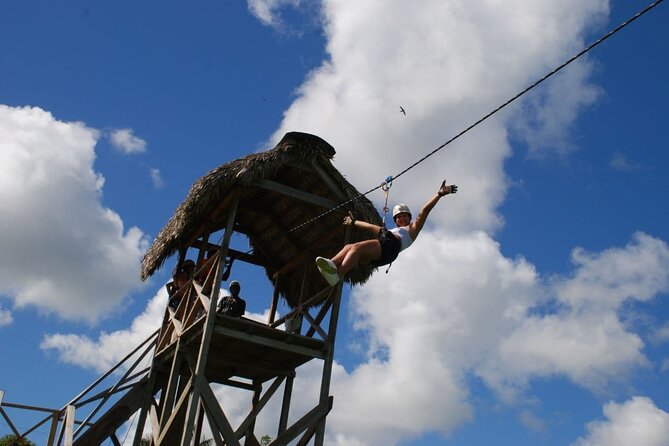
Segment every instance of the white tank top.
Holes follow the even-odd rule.
[[[401,241],[401,247],[400,252],[407,248],[413,243],[413,239],[411,237],[409,233],[408,227],[397,227],[389,230],[398,237]]]

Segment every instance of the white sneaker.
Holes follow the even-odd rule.
[[[323,257],[316,257],[316,264],[322,276],[323,276],[330,286],[335,286],[339,282],[340,278],[337,272],[337,268],[335,263],[331,260]]]

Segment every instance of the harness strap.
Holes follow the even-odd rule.
[[[390,189],[392,186],[393,176],[389,176],[382,182],[381,187],[385,194],[385,200],[383,210],[383,228],[387,227],[386,223],[387,215],[389,210],[388,205],[388,201]]]
[[[392,186],[393,176],[389,176],[382,182],[381,187],[385,194],[385,198],[383,210],[384,215],[383,216],[383,229],[386,230],[387,226],[386,227],[387,214],[389,210],[388,205],[389,193]],[[392,265],[392,261],[384,273],[388,274],[389,270]]]

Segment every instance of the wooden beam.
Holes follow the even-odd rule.
[[[184,427],[181,439],[181,446],[188,446],[192,441],[193,430],[197,408],[200,403],[200,399],[203,392],[210,388],[205,376],[207,361],[212,334],[215,328],[216,314],[216,305],[220,289],[223,272],[224,262],[220,259],[225,259],[227,256],[239,201],[239,194],[235,191],[232,195],[232,200],[228,214],[227,223],[221,246],[219,259],[214,286],[211,292],[211,299],[209,299],[209,305],[206,311],[205,324],[200,343],[195,370],[193,387],[191,392],[187,409]],[[200,298],[204,297],[200,293]]]
[[[219,383],[227,386],[234,387],[246,390],[250,390],[251,392],[256,387],[251,384],[231,379],[227,379],[222,381]]]
[[[73,444],[74,423],[75,415],[75,407],[72,405],[68,405],[66,408],[66,413],[64,423],[65,424],[64,429],[64,446],[72,446]]]
[[[297,442],[296,446],[307,446],[308,443],[314,435],[316,431],[316,426],[312,426],[306,430],[301,439]]]
[[[332,300],[329,300],[323,304],[316,317],[314,321],[319,326],[322,321],[329,310],[332,304]],[[315,332],[315,329],[313,326],[307,331],[306,336],[312,337]],[[323,339],[326,340],[326,338]]]
[[[246,252],[239,251],[229,248],[228,251],[228,257],[236,260],[238,259],[248,263],[263,267],[266,266],[259,258]]]
[[[20,436],[20,434],[16,428],[11,421],[8,415],[0,405],[0,413],[6,421],[8,425],[11,429],[15,436]]]
[[[285,163],[289,166],[293,168],[301,171],[305,173],[313,174],[315,171],[328,186],[331,191],[336,195],[338,199],[342,201],[347,200],[343,193],[341,189],[337,186],[333,180],[323,169],[316,160],[312,160],[312,162],[308,165],[299,164],[291,162]]]
[[[280,294],[279,287],[279,282],[280,276],[275,274],[275,280],[271,305],[267,324],[271,326],[274,321],[276,315],[276,311]]]
[[[157,444],[161,445],[165,440],[169,434],[171,429],[177,418],[181,416],[181,412],[187,408],[187,404],[189,393],[193,391],[193,378],[192,375],[185,386],[183,386],[182,394],[174,407],[167,421],[161,419],[161,429]]]
[[[292,396],[293,384],[294,380],[294,376],[289,376],[286,381],[283,398],[281,411],[280,415],[279,424],[277,435],[281,435],[287,428],[290,408],[290,404]]]
[[[329,199],[282,184],[271,180],[262,179],[255,183],[253,183],[261,187],[299,200],[322,207],[326,209],[334,209],[339,203]]]
[[[54,446],[55,436],[56,438],[60,414],[58,413],[54,413],[51,418],[51,426],[49,431],[49,435],[47,441],[47,446]]]
[[[327,340],[327,334],[307,311],[306,310],[303,314],[311,326],[310,331],[311,329],[316,330],[323,340]]]
[[[249,444],[257,442],[257,438],[255,437],[256,415],[250,417],[246,417],[249,422],[244,430],[236,432],[236,435],[245,435],[246,439],[245,443]],[[253,394],[251,405],[252,409],[251,412],[256,414],[259,412],[256,412],[259,402],[260,398],[260,394],[262,390],[262,382],[253,380],[255,385],[256,383],[256,388],[254,389]]]
[[[325,405],[328,400],[331,407],[333,397],[329,395],[329,391],[334,358],[335,342],[342,292],[343,284],[341,280],[335,287],[335,293],[332,300],[332,307],[330,311],[330,315],[328,333],[327,339],[324,341],[327,343],[326,356],[324,361],[319,401],[320,405]],[[326,418],[323,417],[316,430],[314,441],[315,446],[322,446],[324,443]],[[351,235],[351,226],[347,226],[344,242],[349,243]]]
[[[269,401],[276,391],[284,381],[285,377],[277,377],[274,381],[270,387],[260,399],[257,404],[253,406],[252,411],[248,414],[246,418],[240,425],[236,431],[235,434],[237,438],[241,438],[258,415]]]
[[[214,422],[214,424],[222,435],[226,443],[230,446],[241,446],[227,418],[221,408],[215,396],[208,383],[204,383],[201,390],[201,394],[207,411],[209,420]],[[213,431],[213,426],[211,426]]]
[[[181,346],[183,341],[181,337],[177,339],[177,344],[173,354],[168,383],[162,397],[163,402],[161,410],[161,414],[159,420],[159,428],[156,432],[160,435],[160,432],[165,426],[170,413],[173,409],[175,399],[177,390],[177,386],[179,379],[181,366],[184,356]]]
[[[45,412],[52,413],[60,413],[60,410],[56,409],[45,408],[37,406],[32,406],[14,403],[6,402],[2,402],[2,396],[0,393],[0,406],[29,410]]]
[[[196,429],[194,434],[195,444],[200,444],[202,434],[203,420],[205,412],[205,409],[203,405],[203,404],[202,400],[201,403],[198,407],[198,413],[196,417],[197,419]]]
[[[331,191],[336,195],[339,200],[344,201],[346,200],[346,198],[341,190],[335,183],[329,175],[320,167],[316,161],[312,161],[312,167],[318,174],[321,178],[328,186]]]
[[[149,415],[151,423],[152,431],[152,435],[154,444],[157,444],[161,432],[160,429],[160,424],[157,413],[157,409],[155,405],[151,405]]]
[[[314,424],[319,422],[328,414],[332,407],[332,398],[331,396],[325,404],[320,404],[316,406],[276,438],[271,444],[273,446],[281,446],[289,444],[289,442],[296,438],[300,433],[314,425]]]
[[[318,292],[308,300],[301,305],[304,307],[309,307],[313,303],[317,302],[324,298],[327,293],[328,295],[332,293],[334,289],[328,285],[327,287]],[[271,328],[276,328],[286,321],[288,317],[292,317],[295,313],[299,312],[297,308],[286,314],[271,324]]]
[[[214,430],[212,428],[211,432],[213,437],[214,443],[218,446],[226,446],[225,442],[223,440],[219,432],[220,431]],[[205,412],[209,421],[210,427],[213,423],[209,418],[209,413]]]
[[[320,359],[324,359],[326,355],[324,351],[296,345],[288,344],[284,342],[270,339],[260,336],[241,332],[221,326],[215,327],[215,332],[218,334],[245,341],[274,348],[280,350],[294,353]]]
[[[246,252],[242,252],[228,247],[228,258],[232,258],[236,260],[241,260],[247,263],[250,263],[259,266],[266,266],[258,258]],[[202,249],[201,246],[206,246],[205,251],[212,249],[219,249],[220,246],[209,242],[203,243],[199,240],[195,240],[190,246],[197,249]]]

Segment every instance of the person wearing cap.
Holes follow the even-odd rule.
[[[187,283],[192,279],[195,269],[195,262],[190,259],[186,259],[182,264],[175,275],[173,277],[174,283],[177,290]]]
[[[415,240],[422,229],[430,212],[443,196],[457,192],[457,185],[446,185],[444,180],[436,194],[429,199],[421,209],[416,219],[412,222],[412,215],[407,205],[398,203],[393,209],[393,219],[397,227],[390,230],[374,224],[355,219],[351,213],[344,218],[344,224],[375,233],[378,238],[345,245],[332,259],[321,257],[316,257],[316,265],[323,276],[330,286],[334,286],[353,268],[359,264],[370,264],[378,267],[392,263],[396,259],[400,252],[409,247]]]
[[[230,296],[223,297],[218,307],[217,312],[228,316],[239,317],[243,316],[245,312],[246,306],[245,300],[240,297],[239,294],[241,287],[239,281],[234,280],[229,283]]]
[[[180,296],[175,296],[178,290],[189,282],[193,277],[195,266],[194,260],[186,259],[179,265],[170,282],[165,285],[168,292],[169,300],[168,305],[176,309],[180,300]]]

